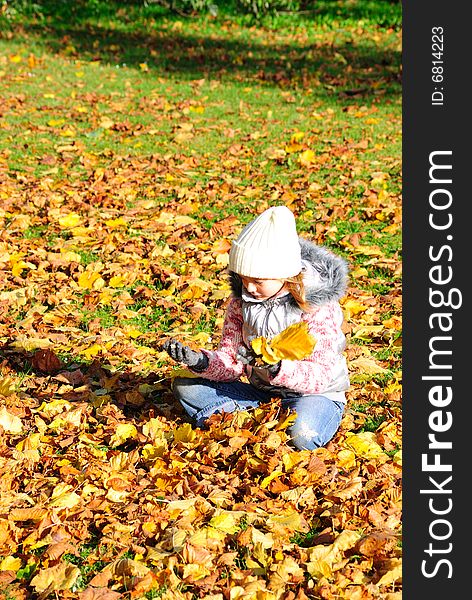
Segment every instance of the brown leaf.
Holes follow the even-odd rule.
[[[34,354],[32,361],[33,368],[42,372],[46,374],[53,374],[58,372],[63,366],[61,361],[53,351],[49,349],[38,349]]]
[[[49,593],[53,591],[66,590],[71,588],[80,575],[80,570],[76,567],[67,563],[60,563],[52,567],[43,569],[35,575],[31,581],[31,584],[36,591],[40,593],[45,592]]]
[[[115,600],[123,596],[122,594],[104,587],[95,588],[89,587],[83,591],[78,595],[79,600]]]
[[[397,543],[397,538],[392,534],[385,532],[374,532],[360,540],[357,546],[358,551],[365,556],[371,557],[385,554],[394,548]]]

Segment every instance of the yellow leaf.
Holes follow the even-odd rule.
[[[393,457],[393,462],[401,467],[402,467],[402,451],[401,449],[397,451]]]
[[[162,440],[160,443],[155,445],[151,444],[145,444],[142,449],[142,457],[146,460],[151,460],[162,457],[167,449],[167,444],[165,440]]]
[[[57,508],[71,508],[77,505],[80,501],[80,496],[73,491],[70,491],[73,489],[71,485],[60,483],[54,489],[50,499],[49,506]]]
[[[34,588],[36,592],[41,593],[47,590],[48,592],[70,589],[81,574],[80,569],[68,563],[61,563],[49,568],[43,569],[31,580],[30,585]]]
[[[216,256],[215,262],[223,267],[224,267],[228,266],[229,262],[229,254],[227,253],[223,254],[220,254]]]
[[[152,418],[146,423],[144,423],[142,430],[144,435],[148,437],[152,440],[163,439],[164,431],[166,427],[165,423],[159,418]]]
[[[387,459],[388,457],[383,451],[380,445],[376,441],[374,432],[365,431],[358,434],[354,434],[350,432],[347,432],[345,441],[345,445],[353,450],[357,456],[368,459]]]
[[[238,530],[241,517],[245,514],[243,511],[220,511],[219,513],[212,517],[209,523],[210,526],[218,530],[226,533],[233,534]]]
[[[17,571],[21,568],[22,564],[22,562],[20,558],[12,557],[14,556],[8,556],[10,557],[5,557],[0,563],[0,571]]]
[[[274,544],[273,534],[271,532],[267,533],[264,533],[255,527],[251,527],[251,538],[254,545],[258,545],[264,549],[271,548]]]
[[[81,224],[82,220],[81,216],[76,213],[69,213],[68,215],[59,218],[59,224],[64,228],[72,228],[77,226]]]
[[[146,533],[151,535],[155,533],[157,529],[157,525],[158,524],[153,521],[147,521],[142,524],[142,530]]]
[[[195,438],[196,434],[192,427],[190,423],[186,423],[174,431],[174,441],[179,442],[192,442]]]
[[[123,333],[128,337],[135,339],[143,335],[141,331],[133,327],[128,327],[123,329]]]
[[[18,260],[13,266],[11,270],[12,271],[12,275],[16,277],[21,275],[22,271],[27,268],[28,268],[28,264],[22,260]]]
[[[355,278],[363,277],[364,276],[368,276],[368,270],[364,267],[357,267],[357,268],[351,271],[351,276]]]
[[[291,470],[304,459],[309,458],[310,452],[306,450],[301,451],[292,452],[288,453],[284,453],[282,456],[282,461],[284,465],[285,469],[287,473]]]
[[[302,165],[304,166],[308,166],[312,164],[316,161],[316,157],[315,153],[311,150],[308,149],[301,153],[298,158],[298,162]]]
[[[271,473],[271,474],[264,478],[260,484],[260,487],[263,489],[267,488],[271,481],[277,477],[283,475],[283,471],[276,470]]]
[[[295,142],[291,142],[291,143],[285,146],[285,151],[288,153],[292,153],[301,151],[303,147],[304,146],[300,144]]]
[[[19,452],[23,452],[26,450],[34,450],[38,449],[41,443],[41,437],[42,437],[40,433],[31,433],[31,434],[16,444],[16,448]]]
[[[38,409],[38,412],[44,413],[46,416],[51,417],[66,411],[72,410],[72,405],[68,401],[59,399],[48,402],[43,402]]]
[[[129,439],[135,439],[138,433],[136,428],[133,424],[129,423],[121,423],[117,425],[115,432],[110,439],[110,445],[114,446],[118,446],[120,445]]]
[[[183,576],[182,574],[183,580],[196,581],[203,578],[208,576],[212,572],[208,568],[198,564],[191,563],[184,565],[183,570]]]
[[[196,375],[187,369],[174,369],[170,375],[173,380],[177,377],[198,377],[198,375]]]
[[[15,382],[13,378],[7,376],[0,379],[0,395],[5,396],[10,396],[14,391]]]
[[[292,513],[280,515],[274,515],[270,516],[267,520],[267,525],[276,530],[285,529],[293,531],[307,531],[307,524],[305,520],[301,514],[296,512],[292,512]]]
[[[253,349],[257,354],[262,356],[263,361],[269,364],[274,364],[284,359],[293,360],[300,360],[311,355],[316,344],[316,340],[309,332],[308,325],[304,320],[291,325],[268,341],[263,336],[253,339],[251,343]]]
[[[70,262],[75,262],[80,263],[82,259],[81,255],[73,251],[67,250],[69,251],[63,250],[61,248],[61,258]]]
[[[99,273],[91,271],[84,271],[79,275],[78,280],[78,284],[80,288],[87,289],[99,289],[104,286],[105,283],[103,279],[101,278]]]
[[[344,551],[353,547],[362,535],[357,532],[349,530],[345,530],[336,538],[332,544],[326,545],[318,545],[308,550],[309,556],[309,561],[306,566],[309,573],[313,576],[319,578],[320,576],[331,577],[333,570],[342,566],[339,562],[342,558]]]
[[[109,228],[113,229],[126,226],[127,222],[121,217],[120,217],[116,219],[110,219],[105,221],[106,224]]]
[[[358,371],[369,374],[381,374],[388,373],[388,370],[384,368],[380,365],[374,360],[370,358],[361,356],[361,357],[352,360],[350,363],[351,368]]]
[[[358,301],[352,299],[348,299],[342,303],[343,310],[347,319],[350,319],[354,315],[358,314],[367,310],[368,306]],[[366,272],[365,274],[367,274],[367,270]]]
[[[352,339],[359,339],[368,341],[372,337],[377,335],[384,329],[384,325],[360,325],[362,326],[354,327],[352,335]]]
[[[93,344],[93,345],[86,349],[81,352],[81,354],[85,356],[88,359],[96,356],[102,351],[106,349],[102,346],[98,344]]]
[[[2,406],[0,409],[0,426],[8,433],[16,434],[21,432],[23,428],[20,418],[14,415],[7,411],[5,407]]]
[[[130,492],[129,491],[121,490],[115,490],[111,487],[106,494],[106,498],[112,502],[116,503],[120,503],[125,502],[126,499]]]
[[[193,534],[191,536],[188,541],[194,546],[199,547],[208,548],[208,546],[214,542],[220,542],[224,541],[226,537],[226,533],[223,531],[219,531],[212,527],[205,526],[198,530]]]
[[[176,519],[183,512],[189,511],[189,509],[193,509],[198,497],[193,497],[182,500],[178,500],[172,501],[168,503],[166,508],[169,513],[171,519]]]
[[[349,469],[355,467],[356,463],[355,457],[355,453],[351,450],[345,449],[338,452],[337,457],[337,464],[344,469]]]
[[[402,579],[402,559],[400,558],[398,559],[391,559],[394,563],[393,567],[383,575],[377,583],[377,586],[388,585],[393,583]]]
[[[121,275],[110,277],[109,286],[113,288],[123,287],[125,283],[124,279]]]

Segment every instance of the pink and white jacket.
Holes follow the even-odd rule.
[[[345,294],[348,278],[348,267],[345,260],[327,249],[299,237],[301,249],[306,298],[314,310],[306,313],[300,309],[290,293],[262,301],[254,298],[247,293],[238,274],[230,271],[230,280],[233,293],[226,312],[221,339],[217,349],[213,351],[203,350],[209,360],[207,368],[197,375],[211,380],[228,381],[236,380],[245,374],[252,385],[270,391],[280,397],[320,394],[345,403],[345,392],[349,387],[349,377],[344,351],[346,340],[342,330],[343,315],[339,300]],[[265,368],[253,367],[244,364],[237,359],[238,348],[242,345],[250,346],[250,342],[254,337],[263,336],[270,339],[290,325],[301,320],[307,321],[310,333],[316,338],[316,345],[311,355],[303,360],[281,360],[280,371],[272,377]]]

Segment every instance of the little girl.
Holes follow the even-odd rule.
[[[288,431],[295,448],[309,450],[325,445],[333,436],[339,427],[346,401],[345,392],[349,387],[347,364],[343,352],[346,341],[342,330],[343,314],[338,301],[345,294],[348,276],[347,261],[328,250],[298,236],[293,213],[286,206],[276,206],[266,210],[246,226],[232,244],[229,255],[229,271],[232,293],[224,321],[221,340],[217,349],[194,351],[173,339],[167,341],[163,347],[173,359],[188,366],[199,377],[175,378],[172,391],[198,427],[213,413],[250,409],[273,398],[281,398],[282,406],[296,412],[296,420]],[[312,354],[303,360],[281,360],[276,365],[256,366],[250,340],[261,335],[269,340],[289,326],[300,321],[306,321],[310,332],[317,341]],[[248,383],[239,380],[244,374]]]

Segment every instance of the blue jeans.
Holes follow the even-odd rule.
[[[182,378],[178,377],[173,380],[173,391],[175,396],[196,425],[201,427],[206,419],[215,413],[223,411],[229,413],[239,410],[244,410],[256,407],[261,403],[267,402],[274,397],[274,393],[258,389],[249,384],[238,381],[230,382],[211,381],[203,378]],[[334,436],[340,424],[344,409],[344,403],[335,401],[320,395],[304,395],[282,399],[282,408],[289,408],[297,414],[295,422],[288,430],[293,445],[300,450],[304,449],[311,450],[324,445]]]

